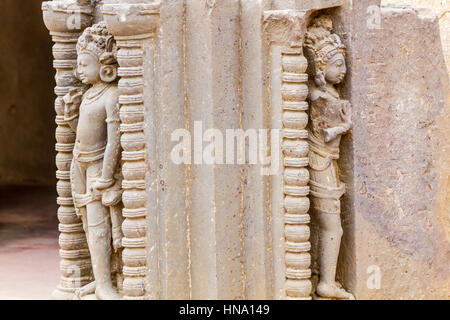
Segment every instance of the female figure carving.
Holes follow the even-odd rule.
[[[330,299],[354,299],[353,295],[344,290],[336,280],[336,270],[343,230],[341,224],[341,207],[340,198],[345,194],[345,185],[340,181],[337,161],[339,157],[339,148],[342,135],[348,132],[352,128],[351,111],[351,105],[348,101],[341,99],[336,87],[344,78],[346,73],[345,54],[345,47],[338,35],[332,33],[332,21],[330,17],[324,15],[315,19],[308,30],[305,42],[305,52],[309,58],[311,71],[313,78],[309,86],[310,118],[309,130],[310,150],[310,180],[312,208],[319,224],[319,249],[318,256],[320,271],[320,279],[316,291],[317,296]]]

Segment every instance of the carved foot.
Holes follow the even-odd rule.
[[[121,297],[114,287],[109,285],[97,285],[95,292],[95,294],[98,300],[119,300]]]
[[[91,294],[94,294],[96,289],[96,282],[94,281],[86,285],[81,288],[77,289],[74,294],[73,300],[81,300],[85,297]]]
[[[341,285],[337,283],[328,283],[320,282],[317,287],[316,292],[316,293],[319,297],[328,299],[349,300],[355,300],[355,297],[350,293],[343,289]]]

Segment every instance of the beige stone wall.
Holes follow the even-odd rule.
[[[407,4],[412,5],[419,8],[427,8],[432,9],[439,18],[440,30],[440,35],[442,43],[444,53],[446,61],[447,69],[450,74],[450,1],[446,0],[382,0],[382,5],[391,4]]]
[[[366,12],[369,6],[380,6],[380,0],[361,0],[357,2],[348,0],[343,8],[338,10],[336,18],[336,31],[345,39],[348,49],[347,59],[349,71],[343,91],[353,104],[354,127],[351,136],[346,136],[342,144],[340,164],[343,179],[347,185],[347,193],[343,199],[343,214],[344,237],[339,274],[345,285],[359,299],[448,299],[450,277],[448,271],[448,262],[450,251],[449,232],[448,185],[450,169],[448,161],[449,140],[448,77],[441,38],[443,37],[442,26],[431,11],[418,10],[411,6],[386,5],[385,0],[381,12],[381,29],[369,29]],[[376,273],[381,275],[379,288],[372,286],[371,280]]]
[[[52,66],[51,40],[43,24],[40,8],[41,1],[30,1],[4,0],[0,2],[0,18],[2,25],[0,32],[0,72],[2,79],[0,86],[0,184],[47,183],[54,183],[54,119],[53,96],[54,73]]]

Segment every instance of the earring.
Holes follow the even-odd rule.
[[[111,65],[106,65],[108,66],[102,66],[100,70],[100,77],[103,82],[109,83],[115,81],[117,77],[117,69],[115,66]]]

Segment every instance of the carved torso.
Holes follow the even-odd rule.
[[[326,143],[324,138],[323,129],[332,128],[337,127],[344,124],[341,115],[345,103],[349,102],[340,98],[337,92],[323,91],[315,87],[312,87],[310,95],[310,115],[311,119],[310,128],[310,133],[321,143],[334,149],[339,148],[341,138],[340,134],[336,139]]]
[[[118,120],[118,109],[117,104],[118,96],[117,87],[110,85],[99,92],[93,92],[92,89],[88,90],[85,94],[81,105],[77,130],[76,148],[76,152],[81,161],[83,157],[90,158],[103,155],[107,141],[107,120]],[[106,103],[111,100],[114,103]],[[106,106],[117,106],[115,108]]]

